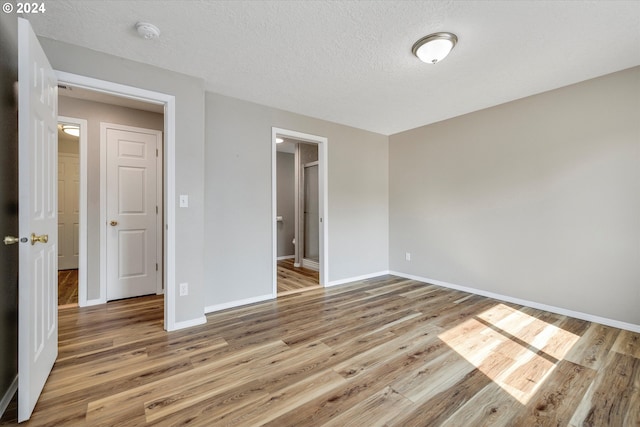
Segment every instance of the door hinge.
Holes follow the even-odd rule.
[[[159,155],[159,151],[160,150],[156,149],[156,157],[160,156]]]
[[[158,263],[156,263],[156,271],[158,271]]]
[[[156,214],[160,213],[159,212],[158,206],[156,206]]]

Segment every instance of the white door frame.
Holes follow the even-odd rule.
[[[114,129],[132,132],[147,132],[149,131],[160,134],[162,140],[162,132],[156,130],[111,123],[101,122],[100,125],[100,222],[101,226],[100,231],[100,295],[107,299],[107,278],[108,274],[107,267],[107,210],[107,129]],[[162,270],[163,265],[162,258],[162,228],[161,215],[156,215],[156,261],[158,264],[158,268],[155,281],[156,287],[156,294],[163,294],[163,289]],[[162,182],[163,172],[162,168],[163,152],[163,145],[160,140],[160,144],[157,146],[158,152],[156,159],[156,203],[158,206],[162,204]]]
[[[60,71],[56,71],[58,81],[86,89],[156,104],[164,105],[164,117],[163,160],[164,166],[163,171],[164,183],[163,187],[164,231],[164,251],[163,274],[165,285],[164,312],[164,329],[168,331],[176,330],[175,290],[176,286],[175,275],[175,253],[176,241],[175,220],[176,216],[175,161],[175,122],[176,108],[174,96],[162,93]],[[99,300],[86,301],[96,304],[106,303],[106,294],[101,294]]]
[[[87,306],[87,222],[87,120],[58,115],[58,123],[71,124],[78,126],[80,130],[79,141],[80,182],[79,195],[79,245],[78,276],[78,305],[81,307]]]
[[[275,127],[272,127],[272,249],[273,271],[273,298],[277,297],[277,196],[276,141],[276,137],[293,139],[308,143],[317,144],[318,146],[319,178],[319,209],[320,221],[319,244],[319,282],[320,286],[326,286],[329,280],[328,273],[329,259],[328,254],[328,232],[329,228],[328,211],[328,138],[319,136]]]

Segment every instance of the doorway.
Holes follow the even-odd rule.
[[[274,270],[273,281],[273,296],[297,292],[303,289],[322,287],[326,284],[328,259],[327,242],[328,230],[326,168],[327,138],[278,128],[272,128],[272,185]]]
[[[75,118],[59,116],[58,121],[58,304],[59,308],[78,306],[80,288],[86,286],[86,250],[84,230],[84,225],[86,221],[86,213],[83,208],[86,188],[86,180],[81,179],[87,175],[82,170],[80,157],[86,154],[86,120]]]
[[[279,296],[319,287],[319,225],[318,160],[318,145],[306,143],[288,138],[282,138],[282,142],[278,142],[276,155],[277,203],[277,291]]]
[[[158,272],[160,279],[160,289],[164,288],[164,329],[170,331],[176,329],[175,314],[175,245],[175,168],[175,97],[173,96],[59,71],[56,74],[61,85],[70,86],[80,91],[92,92],[97,97],[117,98],[126,105],[130,103],[153,105],[162,112],[164,132],[160,147],[165,156],[160,158],[163,175],[159,189],[160,193],[158,209],[162,229],[164,229],[162,244],[158,245],[161,260],[158,264]],[[99,289],[89,289],[80,282],[79,291],[79,306],[86,306],[107,303],[106,288],[102,280],[96,279]],[[96,277],[104,277],[105,265],[92,259],[86,261],[87,270],[97,272]],[[98,239],[89,240],[85,237],[80,243],[95,245]],[[86,189],[85,195],[89,192],[99,193],[99,188]],[[88,159],[83,160],[81,151],[81,168],[89,163]],[[85,226],[79,227],[86,232],[88,228],[85,221]],[[80,277],[83,277],[81,260],[80,265]],[[88,206],[86,200],[80,211]],[[102,234],[97,230],[90,235]],[[99,140],[98,134],[92,140]],[[81,248],[80,257],[84,254]],[[93,161],[97,161],[94,156]]]
[[[73,289],[75,273],[88,277],[87,283],[76,287],[80,291],[79,306],[94,305],[121,298],[162,293],[162,167],[164,108],[160,105],[128,100],[63,83],[58,86],[59,113],[69,116],[82,117],[85,121],[79,126],[69,124],[73,119],[66,117],[66,122],[59,126],[59,236],[59,299]],[[87,235],[96,237],[89,239],[69,236],[65,239],[65,230],[73,231],[74,224],[65,225],[65,221],[77,224],[77,210],[68,205],[77,205],[77,199],[71,204],[69,200],[78,190],[82,186],[81,195],[85,197],[81,210],[86,219],[79,228]],[[78,240],[86,244],[80,252],[87,262],[80,263],[66,254],[79,252],[68,248],[78,245]],[[61,134],[73,132],[80,137],[80,150],[76,139],[69,139]],[[77,166],[79,152],[82,156],[80,175]],[[127,125],[105,124],[106,119]],[[102,270],[116,274],[101,276]],[[90,144],[85,143],[85,134],[89,135]],[[63,179],[66,173],[73,174],[68,180]],[[108,247],[116,248],[108,257]],[[77,186],[78,174],[83,185]],[[135,124],[143,127],[126,126]]]

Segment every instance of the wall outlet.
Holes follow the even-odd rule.
[[[180,296],[184,296],[188,295],[188,283],[180,283],[179,288],[179,294]]]
[[[411,253],[407,252],[405,254],[405,260],[407,261],[411,261]]]

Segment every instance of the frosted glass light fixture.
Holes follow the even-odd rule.
[[[62,130],[63,132],[76,137],[79,137],[80,131],[79,127],[78,126],[68,125],[62,125]]]
[[[454,34],[446,32],[438,32],[426,36],[417,41],[412,48],[412,53],[422,61],[426,63],[435,64],[445,58],[455,46],[458,40],[457,36]]]
[[[279,137],[276,137],[276,143],[283,143],[284,141],[284,139]]]

